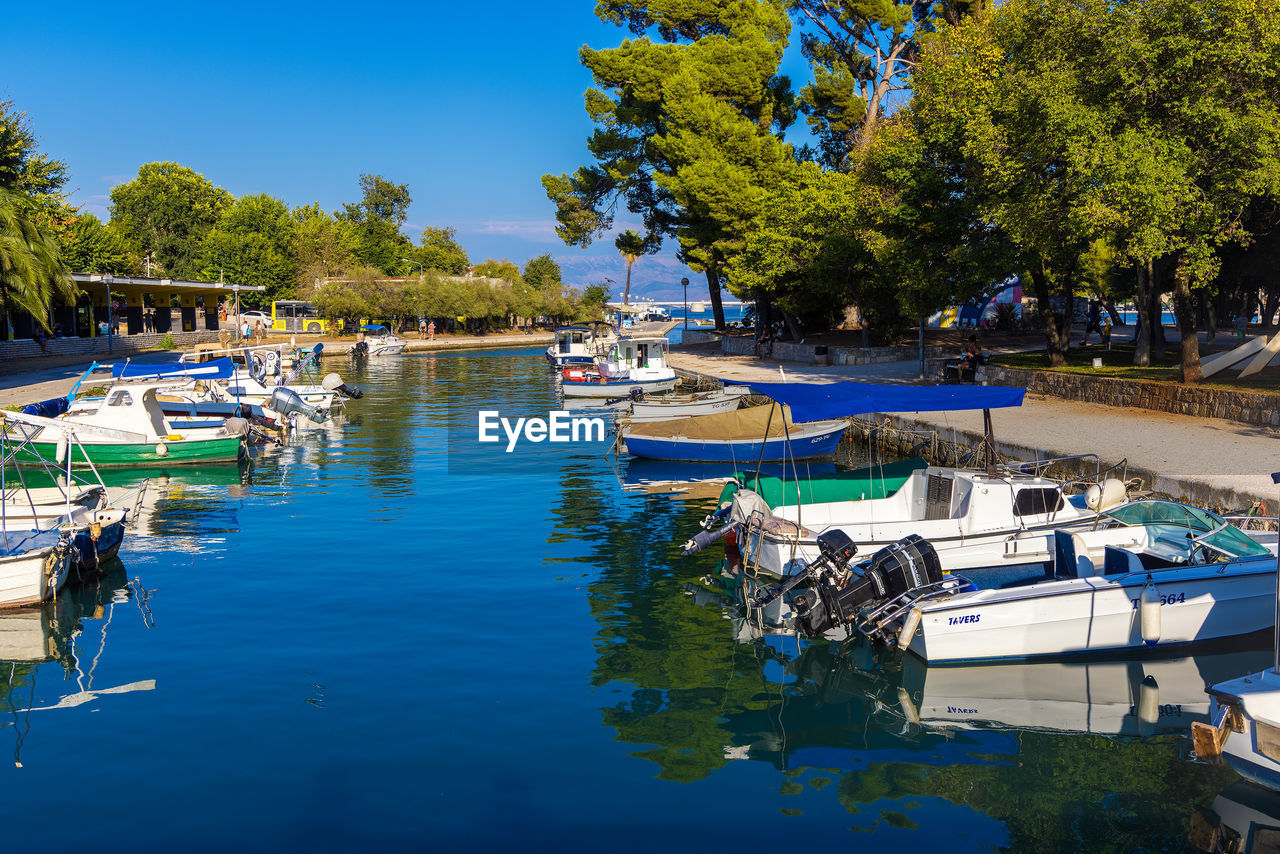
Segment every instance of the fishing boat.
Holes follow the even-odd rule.
[[[594,321],[587,324],[558,327],[554,332],[555,340],[547,349],[544,355],[552,366],[562,368],[568,365],[593,365],[597,357],[605,355],[610,345],[617,340],[617,331],[611,324],[601,321]]]
[[[16,531],[2,530],[0,534],[0,606],[6,607],[33,604],[54,598],[65,582],[70,568],[74,549],[69,537],[61,531]]]
[[[561,371],[561,392],[566,397],[624,398],[636,390],[645,393],[667,392],[674,389],[678,381],[677,375],[667,364],[667,340],[661,337],[628,337],[619,339],[611,345],[606,356],[597,358],[593,366],[570,366]]]
[[[642,398],[631,402],[628,418],[631,423],[672,420],[692,416],[713,414],[737,410],[741,405],[743,399],[751,393],[749,388],[742,386],[727,386],[723,389],[687,395],[666,395],[650,400]]]
[[[794,598],[793,626],[810,637],[843,630],[904,649],[934,665],[1165,650],[1261,632],[1275,623],[1275,558],[1270,551],[1216,515],[1178,502],[1146,499],[1105,511],[1089,530],[1053,531],[1054,553],[1050,570],[1010,572],[1001,565],[959,574],[943,574],[938,554],[926,540],[914,535],[881,550],[854,568],[852,542],[835,531],[823,535],[824,556],[758,601],[777,596],[807,580],[808,590]]]
[[[1116,506],[1128,499],[1122,482],[1114,480],[1085,494],[1067,496],[1062,484],[1037,475],[997,469],[991,457],[986,471],[976,471],[934,466],[912,469],[900,487],[881,496],[844,495],[839,489],[802,490],[781,502],[769,500],[742,482],[726,493],[716,514],[704,521],[704,528],[721,525],[716,532],[722,537],[732,530],[749,572],[779,579],[792,573],[792,567],[814,561],[822,554],[817,540],[827,530],[840,529],[865,555],[914,533],[927,538],[943,559],[944,570],[952,571],[996,564],[1041,566],[1050,559],[1042,534],[1054,528],[1095,519],[1099,510]],[[1020,405],[1024,389],[946,386],[928,387],[888,386],[858,383],[802,384],[751,384],[752,389],[786,403],[797,420],[878,412],[984,409],[995,407]],[[687,555],[715,540],[700,535],[686,545]],[[988,431],[987,449],[994,444]]]
[[[394,335],[387,326],[379,324],[367,324],[359,328],[365,337],[357,346],[363,345],[363,354],[371,357],[398,355],[404,350],[408,342]]]
[[[41,460],[57,466],[70,456],[71,465],[100,467],[213,462],[234,462],[244,454],[247,423],[229,420],[216,427],[177,427],[165,415],[157,396],[173,387],[173,380],[145,381],[114,384],[93,409],[63,415],[53,419],[19,413],[9,414],[25,425],[28,442],[17,451],[19,460]],[[68,439],[73,430],[75,441]]]
[[[786,407],[753,407],[746,410],[688,417],[674,420],[624,424],[618,430],[628,453],[638,457],[669,460],[746,462],[750,461],[818,458],[833,455],[848,425],[846,420],[819,421],[800,424],[794,423]]]

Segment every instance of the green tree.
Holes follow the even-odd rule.
[[[513,282],[521,280],[520,270],[514,263],[506,259],[499,260],[488,259],[474,267],[474,275],[478,277],[505,279]]]
[[[452,228],[427,227],[421,232],[419,245],[412,250],[408,256],[421,263],[425,269],[431,269],[453,275],[463,275],[471,264],[466,253],[456,239],[456,230]]]
[[[354,266],[359,246],[359,238],[355,228],[350,222],[338,219],[321,210],[319,203],[294,208],[292,215],[292,237],[289,249],[296,275],[300,293],[310,293],[318,281],[337,274]]]
[[[0,299],[6,318],[6,338],[13,339],[13,328],[10,314],[15,309],[27,312],[45,329],[49,329],[47,320],[50,304],[56,296],[74,304],[77,289],[60,258],[56,240],[36,224],[39,213],[38,202],[10,190],[0,188]]]
[[[629,297],[632,268],[637,259],[646,253],[645,240],[638,232],[628,229],[617,236],[614,243],[615,247],[622,257],[626,265],[626,277],[624,291],[623,305],[629,305]]]
[[[0,188],[16,192],[33,200],[41,211],[48,213],[65,201],[66,195],[63,189],[67,179],[66,164],[38,150],[36,138],[28,114],[16,109],[13,100],[0,101]]]
[[[540,291],[558,290],[562,283],[562,274],[560,266],[548,252],[527,260],[522,275],[523,280],[534,289]]]
[[[354,225],[359,236],[360,243],[357,255],[360,261],[385,271],[393,270],[409,252],[412,246],[401,230],[406,220],[412,199],[408,185],[391,182],[380,175],[361,174],[359,181],[362,193],[361,201],[355,204],[345,203],[342,210],[336,214],[338,218]]]
[[[627,25],[638,35],[654,28],[666,43],[653,43],[646,35],[611,50],[582,49],[581,61],[592,73],[597,87],[587,91],[586,110],[597,126],[587,145],[595,164],[579,168],[573,175],[544,175],[543,187],[557,207],[558,233],[567,244],[585,246],[610,227],[618,203],[642,217],[648,244],[655,247],[666,237],[678,238],[681,260],[705,274],[717,326],[724,327],[720,293],[726,262],[740,246],[742,228],[751,219],[767,185],[785,165],[793,165],[791,150],[778,136],[795,117],[789,83],[777,70],[791,25],[780,1],[760,0],[730,4],[701,0],[677,4],[600,3],[596,13],[604,20]]]
[[[114,227],[104,226],[96,216],[87,212],[70,211],[70,225],[59,239],[61,260],[70,270],[118,275],[128,274],[137,268],[137,259],[129,253],[125,240]]]
[[[159,272],[174,278],[195,278],[200,272],[198,257],[203,239],[215,227],[222,212],[233,200],[230,194],[191,169],[172,162],[155,162],[142,165],[136,179],[113,188],[111,192],[111,223],[125,239],[131,252],[140,257],[150,257]]]
[[[266,291],[246,294],[241,300],[250,307],[266,308],[275,300],[295,297],[297,270],[293,256],[295,220],[283,202],[266,194],[255,194],[242,197],[223,208],[216,227],[205,235],[198,258],[202,277],[209,280],[219,277],[239,284],[265,287]]]

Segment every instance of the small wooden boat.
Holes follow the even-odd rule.
[[[38,603],[52,599],[64,584],[71,564],[74,549],[68,537],[58,531],[5,531],[0,536],[0,606],[13,606]]]
[[[619,430],[628,452],[639,457],[674,460],[754,462],[760,460],[802,459],[828,456],[834,453],[847,427],[846,420],[817,421],[803,424],[793,423],[785,407],[754,407],[745,410],[684,418],[676,420],[624,425]]]
[[[750,394],[750,390],[741,386],[732,386],[725,389],[690,395],[664,397],[653,400],[639,400],[632,402],[629,420],[633,423],[668,420],[698,415],[705,415],[733,411],[739,408],[744,397]]]

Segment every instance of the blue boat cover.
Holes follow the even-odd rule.
[[[128,363],[120,363],[112,366],[113,377],[120,379],[188,377],[203,379],[230,379],[234,374],[234,365],[231,357],[201,363],[172,362],[148,364]]]
[[[55,418],[68,410],[69,400],[65,396],[31,404],[22,408],[21,413],[49,418]]]
[[[1022,405],[1025,388],[949,385],[919,386],[875,384],[853,382],[819,383],[767,383],[725,379],[726,384],[747,385],[754,391],[790,407],[793,420],[799,422],[832,419],[877,412],[923,412],[999,408]]]

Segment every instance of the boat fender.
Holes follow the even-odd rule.
[[[898,696],[899,704],[904,716],[910,724],[920,724],[920,718],[916,704],[912,701],[909,693],[905,687],[898,686]]]
[[[156,456],[165,457],[168,453],[168,449],[167,445],[163,442],[156,444],[155,449]]]
[[[339,374],[335,372],[331,372],[322,379],[321,385],[326,391],[337,392],[344,395],[349,398],[358,399],[362,397],[363,393],[360,389],[349,386],[345,383]]]
[[[1093,484],[1087,489],[1085,502],[1088,509],[1094,512],[1099,513],[1112,509],[1124,503],[1127,499],[1127,491],[1123,482],[1115,478],[1107,478],[1100,484]]]
[[[713,531],[700,531],[683,545],[682,556],[687,557],[696,553],[725,537],[735,524],[731,522]]]
[[[920,625],[922,617],[922,612],[917,608],[912,608],[905,619],[897,639],[897,644],[900,650],[907,650]]]
[[[64,435],[58,438],[55,447],[55,461],[59,464],[63,464],[66,460],[69,447],[69,439]]]
[[[1139,696],[1137,706],[1137,714],[1139,725],[1139,735],[1145,737],[1154,735],[1159,718],[1159,690],[1157,680],[1149,674],[1144,677],[1139,687]]]
[[[91,523],[89,531],[91,539],[97,541],[101,536],[102,530],[102,526],[100,522],[94,521],[96,522]]]
[[[1141,593],[1139,606],[1141,638],[1147,647],[1155,646],[1159,641],[1161,636],[1161,609],[1160,596],[1154,581],[1149,578]]]
[[[724,548],[727,567],[730,572],[736,573],[742,564],[742,556],[737,544],[737,534],[736,530],[731,530],[724,536]]]
[[[247,435],[250,429],[250,424],[246,419],[239,417],[232,417],[225,420],[224,424],[227,433],[231,435],[242,436]]]

